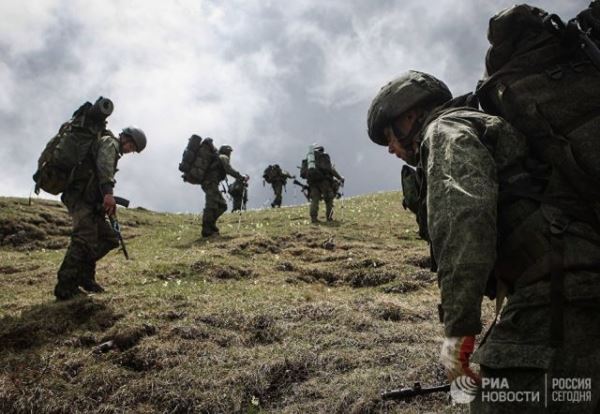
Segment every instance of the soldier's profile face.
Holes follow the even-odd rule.
[[[401,145],[398,139],[395,135],[391,126],[384,129],[384,134],[387,140],[388,144],[388,153],[393,154],[407,162],[411,158],[411,154],[405,147]]]
[[[122,135],[121,138],[121,150],[123,154],[127,154],[129,153],[136,152],[137,148],[134,141],[130,138],[126,136]]]

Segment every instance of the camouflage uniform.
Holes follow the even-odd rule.
[[[336,193],[335,188],[334,177],[340,181],[344,181],[342,177],[332,164],[329,177],[318,181],[307,179],[307,183],[309,187],[310,207],[310,216],[313,223],[318,221],[319,200],[324,200],[326,208],[326,217],[327,221],[333,220],[333,203]]]
[[[282,191],[285,184],[288,178],[293,178],[293,176],[286,171],[282,171],[282,174],[274,178],[271,184],[275,195],[275,197],[271,205],[273,208],[277,207],[281,207],[282,199]]]
[[[227,175],[233,176],[234,178],[243,180],[245,178],[230,165],[230,159],[228,155],[223,154],[219,154],[218,159],[211,166],[204,179],[201,186],[205,194],[205,207],[203,212],[202,235],[206,237],[219,232],[216,223],[218,219],[223,213],[227,211],[227,204],[219,189],[220,182],[225,179]]]
[[[103,194],[112,194],[115,181],[114,176],[117,170],[117,163],[121,155],[119,141],[111,134],[107,134],[93,144],[89,156],[80,166],[76,167],[72,180],[61,198],[73,220],[73,227],[70,244],[58,273],[58,282],[55,288],[55,294],[58,299],[67,299],[79,293],[78,286],[82,286],[85,290],[98,291],[102,289],[95,283],[96,262],[106,255],[109,251],[119,246],[118,239],[106,218],[102,208]]]
[[[248,186],[244,179],[236,179],[236,181],[229,187],[228,191],[231,196],[233,201],[232,206],[232,212],[241,210],[245,210],[248,199]]]
[[[430,117],[421,131],[420,159],[417,170],[420,191],[419,200],[409,200],[407,204],[417,206],[420,224],[425,226],[424,234],[428,236],[438,270],[445,334],[449,337],[471,336],[481,332],[481,302],[485,293],[494,294],[495,283],[488,283],[488,275],[493,273],[512,287],[496,327],[471,359],[480,364],[483,377],[506,378],[511,390],[532,390],[542,392],[538,404],[482,402],[480,396],[472,404],[472,413],[549,412],[544,406],[546,373],[550,396],[553,377],[592,378],[592,403],[550,403],[548,407],[571,413],[592,412],[600,396],[600,252],[600,235],[588,224],[568,218],[557,208],[519,195],[515,190],[521,182],[530,191],[534,181],[525,166],[527,150],[524,138],[502,119],[467,108],[441,110]],[[550,274],[556,246],[562,246],[564,277],[563,339],[557,343],[551,333],[552,315]],[[577,208],[578,199],[555,171],[550,178],[544,195],[559,194],[573,210]]]

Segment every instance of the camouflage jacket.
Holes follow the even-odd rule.
[[[206,174],[204,182],[214,182],[219,183],[226,178],[227,174],[237,179],[244,179],[243,175],[233,168],[231,165],[229,156],[223,154],[219,154],[218,158],[211,166]]]
[[[550,249],[550,220],[563,214],[557,209],[523,197],[506,197],[507,191],[516,182],[530,178],[526,164],[528,152],[525,139],[504,120],[469,108],[456,108],[440,111],[429,118],[421,133],[420,158],[417,173],[420,182],[419,202],[427,216],[418,220],[426,225],[425,233],[431,244],[433,257],[437,263],[445,332],[447,336],[475,335],[481,331],[481,305],[484,295],[489,288],[490,275],[508,269],[513,272],[513,284],[502,318],[483,348],[476,353],[475,361],[494,367],[514,366],[547,367],[553,352],[549,344],[549,316],[542,321],[529,316],[536,309],[547,315],[550,304],[548,269],[544,267],[544,256]],[[600,280],[598,271],[578,271],[583,263],[600,263],[600,236],[583,222],[572,222],[564,235],[565,293],[568,301],[587,301],[600,298]],[[519,326],[504,316],[519,308]],[[564,184],[557,177],[548,185],[562,189],[561,194],[567,193]]]
[[[119,140],[109,131],[99,139],[93,144],[90,150],[90,154],[82,164],[76,168],[73,179],[65,193],[64,199],[72,200],[81,199],[89,203],[101,202],[103,194],[112,194],[114,186],[116,182],[115,177],[118,161],[121,156]]]

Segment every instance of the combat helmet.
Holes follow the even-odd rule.
[[[122,134],[127,136],[131,138],[134,142],[136,146],[136,152],[140,153],[146,146],[147,141],[146,136],[143,130],[135,126],[128,126],[122,130]]]
[[[392,120],[408,110],[418,105],[432,105],[441,104],[453,98],[448,88],[443,82],[428,74],[416,71],[409,71],[383,86],[373,101],[368,111],[368,134],[371,140],[380,145],[388,145],[383,131]]]
[[[221,154],[230,155],[233,150],[231,146],[227,145],[224,145],[220,147],[218,151],[220,155]]]

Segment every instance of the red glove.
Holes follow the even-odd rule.
[[[446,337],[441,348],[440,361],[446,369],[449,381],[451,382],[455,379],[461,376],[467,376],[471,378],[479,384],[482,382],[479,375],[472,371],[469,364],[469,359],[474,350],[475,340],[475,336],[466,336],[462,337]]]

